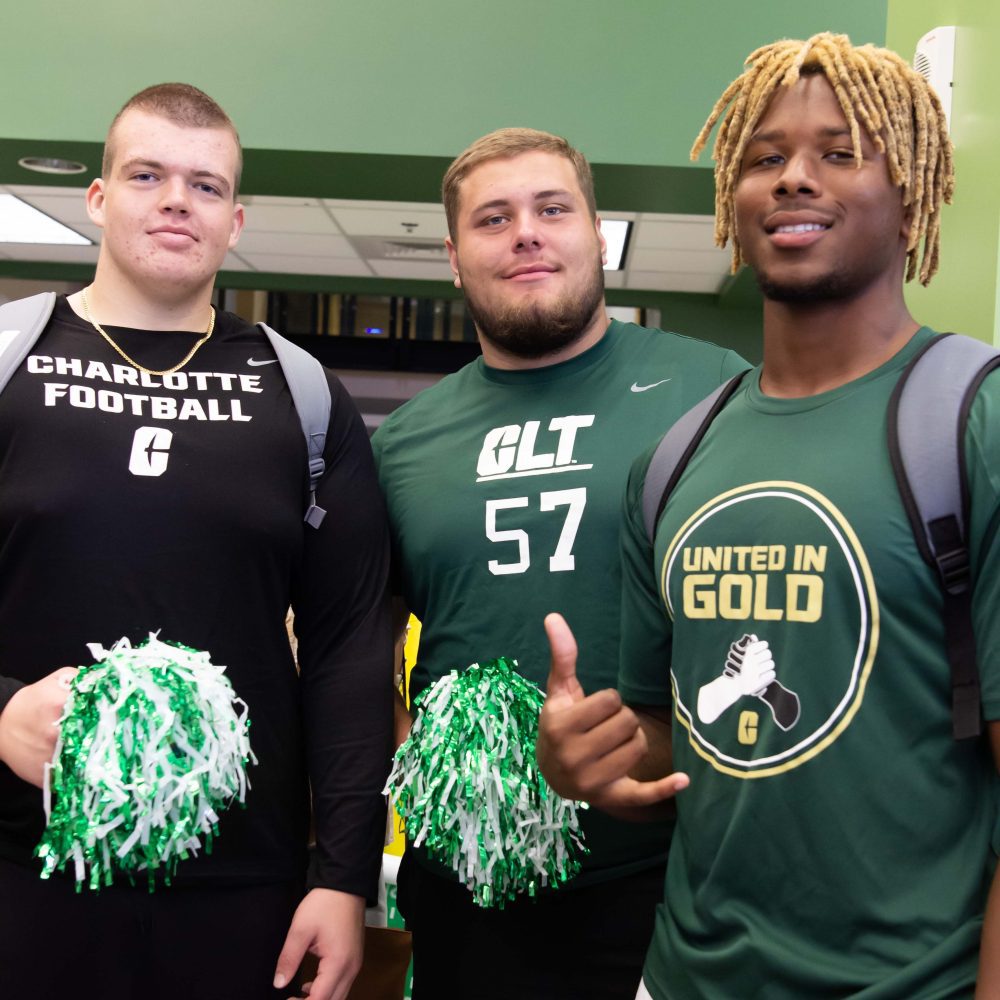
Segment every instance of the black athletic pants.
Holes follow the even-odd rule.
[[[430,873],[405,853],[398,876],[398,906],[413,937],[413,1000],[613,1000],[634,1000],[652,931],[656,905],[663,899],[664,864],[621,878],[578,889],[561,889],[534,900],[523,897],[499,910],[478,908],[465,887]]]
[[[41,880],[36,871],[0,859],[0,996],[49,1000],[277,1000],[295,994],[294,983],[280,992],[271,988],[276,962],[293,914],[303,894],[302,883],[229,888],[163,887],[150,894],[148,889],[123,885],[77,894],[70,879]]]

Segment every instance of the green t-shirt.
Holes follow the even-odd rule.
[[[756,997],[778,1000],[824,997],[906,1000],[972,996],[986,892],[994,868],[998,780],[985,741],[955,742],[951,735],[950,687],[938,583],[917,552],[889,462],[886,429],[887,402],[901,370],[932,331],[923,328],[890,362],[843,387],[805,399],[764,397],[753,372],[713,423],[668,502],[651,551],[642,523],[641,490],[651,451],[636,462],[629,483],[623,539],[622,695],[630,703],[673,704],[673,765],[691,776],[691,786],[679,796],[677,825],[644,979],[655,1000]],[[966,446],[970,490],[975,624],[986,719],[1000,719],[1000,569],[995,527],[1000,507],[1000,375],[985,381],[971,410]],[[761,643],[767,643],[779,689],[772,685]]]
[[[550,662],[542,618],[551,611],[562,612],[580,640],[579,678],[587,692],[617,684],[619,606],[618,532],[624,487],[631,461],[689,407],[746,364],[733,352],[673,334],[613,321],[603,339],[583,354],[562,363],[531,370],[507,371],[488,367],[481,358],[422,393],[389,416],[372,440],[390,516],[397,590],[422,623],[418,657],[411,676],[411,694],[417,694],[448,671],[502,656],[516,658],[521,672],[544,688]],[[590,853],[585,871],[573,884],[646,866],[665,856],[669,830],[619,823],[591,810],[583,817]]]

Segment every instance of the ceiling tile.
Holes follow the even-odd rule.
[[[340,231],[328,214],[315,200],[311,205],[291,205],[253,204],[247,208],[244,233],[298,233],[340,235]]]
[[[626,272],[621,270],[604,271],[605,288],[621,288],[625,287],[625,282]]]
[[[81,224],[90,222],[85,200],[79,197],[71,198],[33,195],[33,196],[18,195],[22,200],[69,227],[75,229]]]
[[[0,244],[0,248],[13,260],[36,261],[51,261],[63,263],[96,263],[99,250],[98,246],[68,246],[29,244]]]
[[[391,201],[339,199],[322,199],[322,203],[335,212],[339,208],[358,209],[380,209],[394,211],[412,211],[432,212],[444,211],[440,203],[397,202]]]
[[[83,204],[88,186],[72,187],[23,185],[15,184],[6,186],[8,191],[20,197],[47,196],[78,200]]]
[[[372,277],[372,272],[362,260],[338,257],[306,256],[287,254],[263,253],[246,253],[241,246],[240,256],[256,270],[283,273],[312,274],[336,276],[351,276]]]
[[[240,196],[239,201],[246,206],[252,206],[315,207],[321,206],[320,199],[314,198],[259,195]]]
[[[663,222],[661,217],[652,218],[648,215],[643,215],[637,226],[633,241],[635,245],[657,249],[698,250],[715,250],[714,237],[714,220],[712,216],[690,217]]]
[[[252,266],[247,263],[234,253],[230,252],[226,255],[221,270],[238,271],[249,271],[253,270]]]
[[[451,281],[454,277],[448,264],[416,261],[374,260],[369,262],[377,275],[381,277],[406,279]]]
[[[443,240],[447,233],[447,224],[443,209],[434,212],[393,209],[336,208],[331,210],[337,222],[346,234],[353,236],[408,237],[423,239]]]
[[[350,243],[345,237],[336,235],[316,234],[273,233],[248,231],[242,234],[238,245],[241,255],[261,253],[288,255],[296,255],[304,257],[358,258]]]
[[[671,271],[721,275],[729,271],[730,253],[724,250],[673,250],[647,249],[640,246],[630,248],[629,263],[630,270],[667,272]]]
[[[716,275],[653,271],[637,271],[628,273],[627,288],[662,291],[689,292],[707,294],[713,294],[717,292],[724,279]]]

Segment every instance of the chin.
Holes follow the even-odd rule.
[[[796,277],[758,271],[755,275],[758,286],[765,299],[772,301],[793,304],[821,303],[851,298],[861,290],[862,284],[849,275],[838,272],[809,276]]]

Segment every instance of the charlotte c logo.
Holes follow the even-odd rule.
[[[144,426],[138,428],[134,434],[129,466],[129,471],[135,476],[158,477],[166,471],[172,439],[172,432],[164,428]]]

